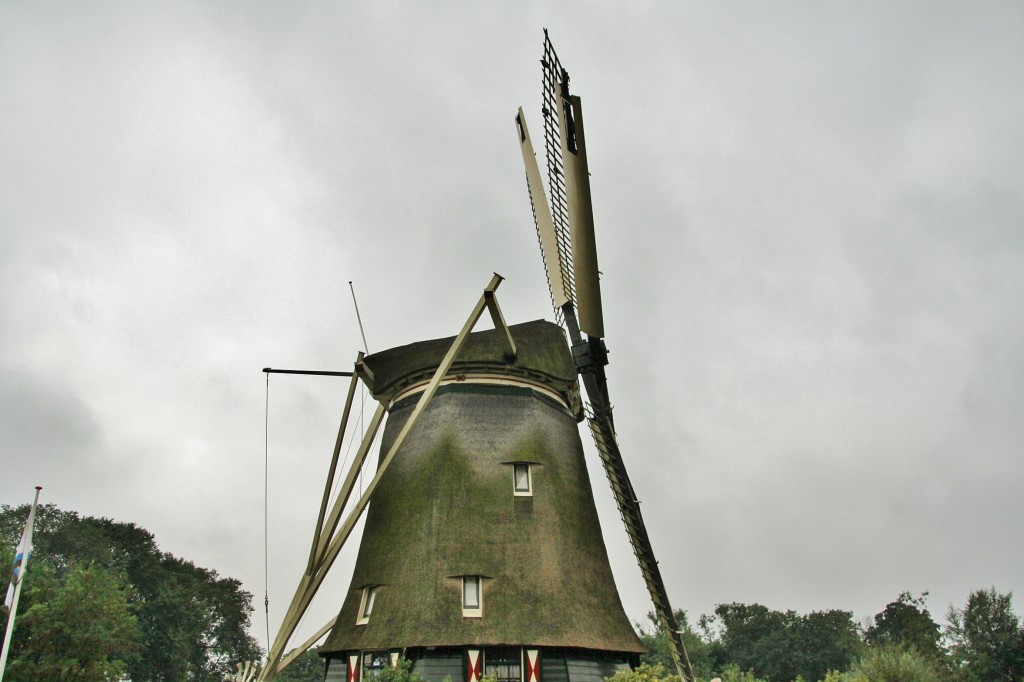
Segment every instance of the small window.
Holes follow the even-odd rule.
[[[375,652],[364,652],[363,657],[362,675],[364,680],[365,679],[378,677],[382,672],[390,667],[391,655],[389,651],[377,651]]]
[[[498,682],[522,682],[521,652],[516,648],[504,648],[485,649],[485,663],[484,670],[486,675],[493,678]]]
[[[530,463],[513,463],[514,493],[515,496],[532,496],[532,475]]]
[[[482,617],[482,581],[480,576],[464,576],[462,580],[463,617]]]
[[[368,622],[374,606],[375,600],[379,587],[375,586],[370,586],[363,589],[362,595],[359,608],[359,615],[356,622],[357,625],[362,625]]]

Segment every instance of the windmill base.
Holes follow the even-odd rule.
[[[352,651],[341,657],[327,657],[325,682],[369,682],[388,667],[395,666],[402,655],[412,661],[412,671],[426,682],[478,682],[483,675],[493,676],[499,682],[602,682],[619,670],[639,665],[639,655],[635,653],[599,651],[558,647],[487,646],[478,648],[445,647],[411,648],[405,651]]]

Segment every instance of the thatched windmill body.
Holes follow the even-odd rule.
[[[660,621],[671,639],[681,677],[692,678],[643,521],[616,442],[604,372],[607,365],[580,103],[568,90],[568,79],[545,33],[544,106],[550,204],[547,200],[522,111],[515,117],[536,223],[558,324],[540,321],[507,327],[494,294],[502,278],[493,277],[458,337],[420,342],[357,359],[308,566],[262,679],[270,679],[282,664],[283,647],[363,509],[371,501],[350,587],[338,616],[310,641],[331,630],[320,651],[326,660],[326,680],[360,682],[406,656],[427,682],[477,682],[485,673],[505,682],[599,682],[619,668],[636,664],[643,649],[625,614],[610,571],[577,425],[587,419]],[[333,509],[328,513],[328,497],[356,383],[361,377],[379,404]],[[376,474],[343,524],[341,520],[357,472],[385,415],[387,419]],[[471,333],[485,309],[491,314],[494,330]],[[580,386],[585,388],[589,406],[581,401]]]
[[[507,360],[496,330],[473,334],[380,482],[369,509],[350,589],[332,632],[321,651],[331,657],[329,680],[373,673],[399,653],[413,660],[416,670],[429,680],[474,680],[487,672],[506,682],[600,678],[633,661],[643,649],[624,614],[609,567],[578,432],[576,373],[562,329],[540,320],[508,328],[516,346],[515,360]],[[409,417],[426,383],[453,342],[447,339],[419,343],[366,357],[365,364],[374,373],[375,397],[391,404],[381,450],[386,451]]]

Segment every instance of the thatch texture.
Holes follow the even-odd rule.
[[[497,332],[491,330],[470,334],[448,375],[489,371],[526,378],[543,383],[560,393],[567,393],[576,386],[576,370],[568,350],[565,333],[560,326],[541,320],[511,326],[510,330],[518,347],[518,358],[511,364],[505,360]],[[455,338],[449,338],[424,341],[383,351],[366,357],[364,362],[374,373],[374,394],[379,399],[386,399],[411,384],[430,378]]]
[[[371,502],[349,594],[322,653],[356,650],[500,644],[567,647],[626,652],[644,652],[622,608],[609,567],[576,422],[566,411],[523,391],[482,390],[470,384],[452,386],[434,399],[382,479]],[[573,366],[562,331],[550,323],[528,323],[528,333],[513,334],[520,345],[519,370],[540,373],[566,383]],[[449,345],[441,342],[424,342],[367,358],[380,386],[400,386],[404,378],[435,365]],[[461,604],[462,575],[484,575],[482,618],[463,618]],[[533,462],[533,497],[513,497],[511,462]],[[412,403],[403,400],[390,413],[382,445],[386,449],[411,412]],[[380,585],[369,623],[355,625],[363,586]],[[484,333],[471,337],[470,358],[479,363],[491,348]],[[537,367],[522,366],[530,359]]]

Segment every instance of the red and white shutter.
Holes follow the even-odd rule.
[[[467,682],[479,682],[482,675],[482,664],[481,651],[476,649],[469,649],[467,652]]]
[[[540,678],[539,657],[539,650],[535,649],[526,649],[526,671],[525,682],[539,682]]]
[[[350,653],[348,657],[348,682],[359,682],[360,677],[359,674],[359,653]]]

